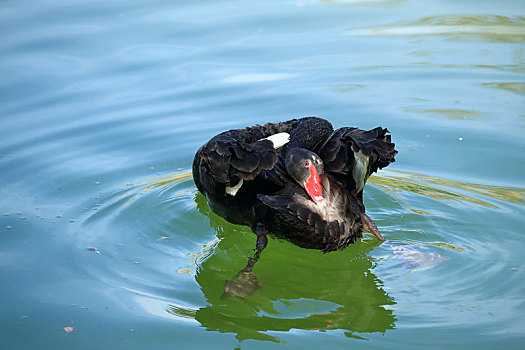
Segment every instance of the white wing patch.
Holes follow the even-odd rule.
[[[354,166],[352,172],[353,177],[356,184],[357,191],[360,192],[364,187],[365,183],[367,179],[367,174],[369,161],[369,157],[365,156],[360,150],[356,154],[354,151],[354,159],[355,157]]]
[[[243,183],[243,179],[240,179],[239,183],[236,185],[232,187],[227,186],[225,189],[225,191],[228,195],[235,196],[237,192],[238,192],[241,187]]]
[[[262,138],[265,139],[270,140],[273,144],[275,149],[277,149],[289,142],[290,136],[288,133],[284,132],[280,133],[278,133],[270,136],[266,138]]]

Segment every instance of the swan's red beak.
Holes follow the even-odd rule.
[[[324,202],[321,183],[319,175],[316,169],[312,164],[309,167],[310,172],[310,176],[306,182],[304,186],[306,191],[315,203],[319,205]]]

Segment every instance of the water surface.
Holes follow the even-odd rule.
[[[28,2],[5,1],[0,4],[0,292],[0,340],[6,348],[121,348],[125,349],[204,348],[375,348],[410,349],[433,348],[481,349],[520,348],[525,340],[523,235],[525,200],[524,104],[525,86],[525,7],[518,1],[251,1],[32,1]],[[248,227],[231,225],[212,213],[191,179],[191,164],[195,150],[212,136],[224,130],[312,115],[328,118],[335,126],[388,127],[399,151],[396,162],[370,179],[365,191],[365,205],[388,242],[380,245],[370,235],[341,252],[322,254],[272,237],[255,270],[261,289],[246,298],[224,298],[223,285],[243,268],[256,243]]]

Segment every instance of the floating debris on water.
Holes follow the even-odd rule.
[[[70,333],[74,331],[74,327],[73,327],[67,326],[69,327],[64,327],[63,329],[66,333]]]
[[[411,247],[398,245],[387,241],[385,242],[392,250],[394,255],[397,259],[402,267],[412,270],[430,266],[430,265],[445,261],[449,259],[438,254],[418,249]]]
[[[93,247],[88,247],[87,250],[94,252],[98,254],[101,254],[99,250],[97,248]]]

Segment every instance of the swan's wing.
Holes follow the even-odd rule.
[[[258,125],[244,129],[230,130],[215,136],[197,151],[193,164],[193,172],[195,183],[200,191],[224,195],[226,187],[234,188],[243,180],[252,180],[263,171],[272,169],[277,160],[277,152],[274,146],[274,140],[265,138],[281,133],[288,133],[297,123],[296,119],[281,123],[269,123],[262,126]]]
[[[395,144],[391,142],[391,137],[387,129],[379,127],[367,131],[356,128],[344,127],[333,132],[331,136],[322,144],[314,150],[323,160],[325,172],[330,173],[347,183],[350,189],[356,189],[357,194],[362,191],[367,180],[370,175],[380,169],[395,161]]]
[[[303,247],[320,249],[325,252],[341,249],[354,242],[359,235],[360,229],[354,232],[351,224],[345,220],[335,220],[329,221],[325,220],[318,206],[313,202],[304,197],[295,194],[290,196],[280,195],[272,196],[262,195],[258,195],[258,199],[277,213],[276,219],[279,223],[281,232],[276,232],[294,243]]]

